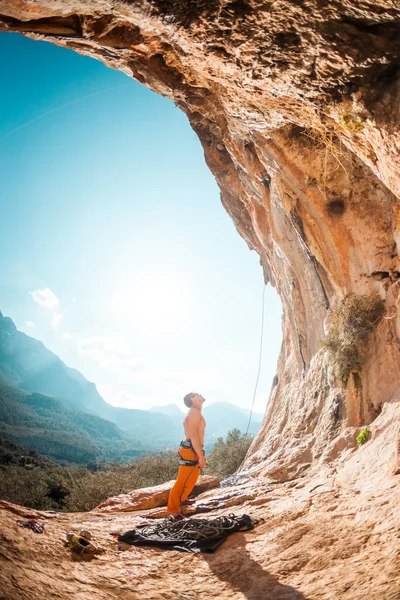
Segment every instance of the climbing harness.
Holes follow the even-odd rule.
[[[189,448],[193,450],[194,450],[192,443],[190,439],[185,439],[180,442],[180,446],[185,448]]]
[[[227,516],[222,516],[211,519],[196,519],[174,520],[164,519],[154,524],[143,525],[118,536],[118,542],[132,545],[153,546],[165,549],[171,549],[189,552],[214,552],[230,534],[240,531],[248,531],[254,528],[259,521],[247,515],[238,516],[231,514]]]
[[[196,466],[198,463],[198,459],[194,460],[183,459],[178,451],[179,459],[179,465],[182,466]],[[192,443],[190,439],[186,439],[188,440],[182,440],[180,443],[180,447],[191,449],[195,453]]]
[[[198,464],[198,460],[187,460],[180,457],[179,461],[179,465],[182,466],[195,466]]]

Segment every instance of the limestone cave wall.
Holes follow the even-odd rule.
[[[248,454],[245,467],[283,480],[320,461],[330,462],[348,443],[347,429],[372,422],[384,403],[400,399],[400,263],[398,252],[400,240],[399,115],[400,83],[400,7],[398,1],[254,0],[124,0],[0,0],[0,28],[54,43],[103,61],[170,99],[186,113],[203,146],[207,163],[220,186],[222,203],[250,248],[258,252],[267,282],[276,287],[283,303],[283,344],[263,426]],[[335,378],[322,345],[332,311],[350,293],[380,296],[386,311],[367,342],[365,363],[344,381]]]

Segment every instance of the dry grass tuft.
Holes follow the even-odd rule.
[[[339,307],[331,311],[332,320],[330,330],[326,337],[324,346],[328,353],[328,359],[336,377],[346,382],[351,371],[360,369],[365,361],[367,350],[367,343],[372,332],[384,313],[384,304],[376,294],[372,296],[349,294],[343,300]]]
[[[352,165],[353,161],[350,154],[333,131],[329,131],[322,127],[313,127],[307,130],[302,134],[310,140],[316,150],[323,153],[323,186],[325,190],[328,177],[331,177],[340,167],[343,171],[348,179],[349,178],[348,167]],[[332,158],[336,164],[333,168],[329,163],[331,158]]]

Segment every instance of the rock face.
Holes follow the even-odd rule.
[[[212,596],[259,599],[261,592],[251,570],[255,567],[264,592],[275,598],[362,598],[397,599],[399,543],[391,510],[396,511],[395,490],[399,469],[399,433],[395,423],[399,416],[400,384],[400,268],[399,253],[400,231],[399,124],[400,6],[396,0],[377,1],[327,0],[216,0],[191,2],[187,0],[68,0],[0,1],[0,21],[2,28],[71,48],[83,54],[94,56],[169,98],[186,113],[203,146],[206,160],[220,187],[221,200],[247,244],[259,253],[266,279],[279,291],[283,307],[283,344],[263,426],[250,449],[244,467],[261,481],[273,481],[283,492],[265,512],[271,520],[241,562],[248,570],[232,572],[232,563],[212,561],[196,574],[205,581],[212,570],[224,583],[210,587],[205,582],[198,595],[152,596],[147,597],[204,598]],[[336,378],[322,344],[348,294],[380,298],[385,311],[358,349],[364,359],[351,364],[343,381]],[[355,439],[362,425],[370,425],[374,440],[355,452]],[[309,482],[309,488],[288,488],[296,478]],[[346,326],[339,336],[340,345],[347,336]],[[357,323],[357,315],[350,315],[347,324]],[[285,514],[296,523],[286,527]],[[312,544],[315,557],[305,551]]]

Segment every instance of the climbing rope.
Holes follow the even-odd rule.
[[[222,516],[212,519],[189,519],[181,521],[171,521],[164,519],[154,524],[144,525],[137,528],[136,531],[140,532],[140,536],[147,539],[158,540],[193,540],[193,541],[218,537],[236,531],[243,531],[251,529],[256,525],[258,521],[246,515],[239,517],[232,514],[228,516]]]
[[[264,321],[265,294],[266,285],[264,284],[263,290],[262,307],[261,333],[260,340],[260,346],[259,357],[258,370],[256,382],[254,390],[253,398],[250,413],[246,431],[245,434],[246,436],[248,433],[251,421],[253,410],[255,400],[259,381],[261,369],[262,355],[263,343]]]

